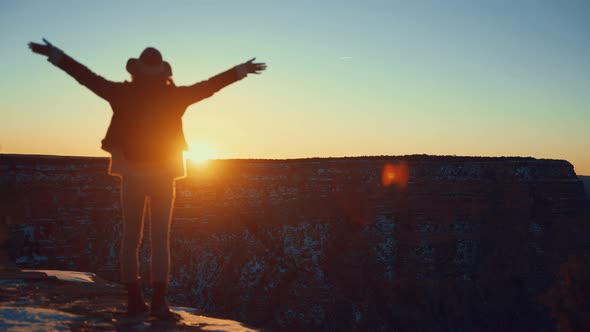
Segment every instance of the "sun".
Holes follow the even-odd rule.
[[[210,144],[206,142],[200,141],[196,141],[189,143],[189,150],[184,153],[185,160],[186,159],[196,163],[203,164],[207,161],[211,159],[218,159],[218,154],[215,148]]]

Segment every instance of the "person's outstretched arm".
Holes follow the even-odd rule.
[[[189,105],[195,103],[212,95],[223,88],[246,77],[249,74],[259,74],[266,69],[266,63],[254,63],[255,58],[254,58],[246,62],[210,78],[207,80],[199,82],[190,86],[183,86],[179,87],[181,98]]]
[[[81,84],[85,86],[99,96],[107,100],[110,100],[115,90],[115,86],[117,83],[109,81],[94,73],[86,67],[78,62],[50,43],[47,40],[43,39],[45,44],[40,44],[32,42],[29,43],[29,48],[35,53],[46,56],[48,57],[48,61],[64,71],[74,78]]]

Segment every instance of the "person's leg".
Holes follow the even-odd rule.
[[[150,187],[150,196],[149,203],[151,214],[151,227],[152,279],[153,290],[152,305],[152,314],[160,318],[169,320],[178,319],[178,316],[170,311],[167,300],[170,257],[169,232],[175,197],[175,192],[174,181],[172,178],[156,177]]]
[[[120,255],[121,279],[126,286],[128,299],[127,312],[130,315],[135,315],[147,312],[149,308],[145,302],[143,296],[143,292],[139,276],[139,264],[138,253],[142,238],[145,203],[145,191],[142,182],[139,178],[129,177],[122,178],[121,197],[121,203],[123,211],[123,218],[124,228]]]
[[[175,197],[174,181],[170,178],[158,177],[154,181],[150,187],[149,197],[149,204],[151,215],[151,245],[152,249],[151,253],[152,257],[152,282],[168,282],[169,267],[170,261],[169,230],[172,216]]]
[[[138,255],[143,233],[143,228],[145,201],[145,191],[140,178],[134,177],[122,177],[121,200],[124,226],[120,256],[121,272],[121,279],[123,283],[135,282],[139,276],[139,260]]]

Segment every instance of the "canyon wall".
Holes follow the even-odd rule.
[[[516,158],[441,157],[417,155],[411,156],[273,160],[219,160],[189,167],[189,177],[178,182],[174,216],[171,229],[172,263],[171,290],[175,302],[201,308],[210,315],[228,317],[275,330],[440,331],[554,330],[558,323],[577,327],[576,315],[560,307],[572,290],[561,290],[564,265],[573,265],[590,252],[589,228],[590,214],[583,186],[568,161]],[[118,279],[118,257],[122,227],[119,197],[119,179],[106,175],[107,158],[0,155],[0,216],[8,236],[5,246],[13,263],[23,267],[86,270],[113,281]],[[149,281],[149,230],[141,251],[143,277]]]

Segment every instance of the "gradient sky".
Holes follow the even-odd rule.
[[[72,155],[108,155],[99,149],[111,116],[109,105],[27,48],[27,43],[44,37],[100,75],[118,82],[129,78],[124,66],[129,57],[137,57],[146,46],[158,47],[172,66],[176,83],[182,85],[203,80],[255,56],[270,67],[260,76],[252,75],[202,102],[191,106],[184,118],[184,129],[190,146],[212,145],[219,158],[278,158],[413,154],[511,156],[566,159],[573,163],[578,174],[590,174],[590,1],[497,1],[123,1],[4,1],[0,3],[0,152]]]

